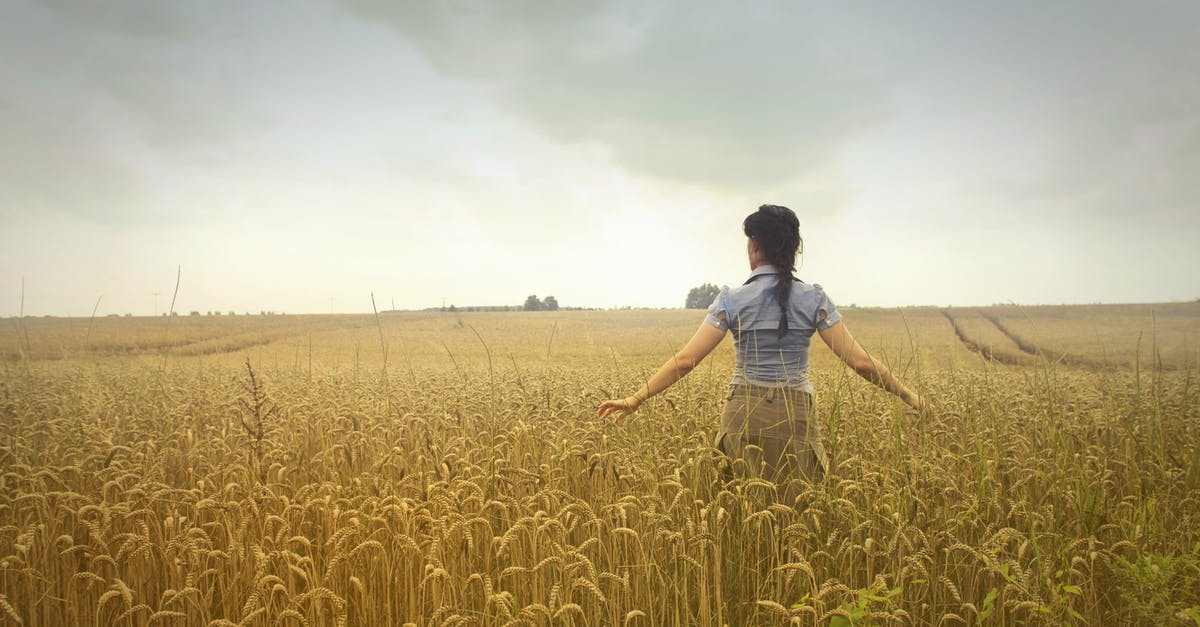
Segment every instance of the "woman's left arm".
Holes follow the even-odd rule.
[[[929,403],[918,394],[908,388],[882,363],[870,355],[852,336],[844,323],[840,320],[827,328],[820,330],[820,337],[840,359],[852,368],[863,378],[895,395],[912,407],[923,413],[928,413],[930,409]]]
[[[685,346],[663,364],[653,376],[633,395],[624,399],[607,400],[598,407],[597,416],[602,418],[611,415],[621,419],[635,412],[644,401],[669,387],[696,367],[724,338],[726,331],[704,321]]]

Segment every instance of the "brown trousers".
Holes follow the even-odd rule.
[[[790,505],[801,491],[803,482],[820,482],[828,468],[828,460],[823,446],[812,395],[795,389],[744,385],[734,385],[729,393],[715,444],[730,460],[732,478],[760,478],[776,484],[778,502]]]

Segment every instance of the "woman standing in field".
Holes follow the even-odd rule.
[[[922,410],[927,406],[921,397],[910,390],[859,345],[842,322],[840,313],[818,284],[806,284],[793,277],[796,257],[801,248],[798,219],[789,208],[765,204],[745,219],[743,225],[751,274],[743,286],[721,289],[695,335],[630,398],[602,402],[596,415],[622,417],[633,414],[644,401],[669,387],[693,369],[732,331],[735,344],[735,367],[715,446],[731,458],[736,475],[762,477],[779,485],[784,502],[790,502],[798,492],[797,478],[815,482],[823,478],[828,464],[814,410],[814,389],[808,377],[810,341],[815,331],[833,352],[861,376],[895,395],[914,408]]]

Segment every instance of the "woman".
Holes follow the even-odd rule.
[[[741,287],[722,288],[693,338],[630,397],[602,402],[596,415],[624,417],[634,413],[645,400],[666,389],[696,367],[732,330],[736,349],[733,377],[715,446],[731,458],[735,475],[763,477],[779,485],[783,502],[790,502],[798,492],[797,478],[815,482],[823,477],[828,465],[814,411],[814,391],[808,376],[810,339],[815,331],[835,354],[865,379],[890,392],[917,410],[926,410],[926,404],[857,343],[841,319],[841,315],[818,284],[806,284],[793,277],[796,257],[802,247],[797,216],[787,207],[764,205],[745,219],[743,224],[751,275]]]

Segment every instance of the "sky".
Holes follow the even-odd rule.
[[[1200,4],[1191,0],[835,2],[623,0],[386,2],[382,0],[208,1],[0,0],[0,315],[90,315],[163,313],[179,276],[176,311],[370,312],[372,292],[380,309],[523,303],[527,294],[554,295],[563,307],[680,307],[693,285],[742,283],[749,271],[741,220],[762,203],[787,205],[799,215],[805,246],[799,276],[822,285],[836,303],[864,306],[1026,304],[1191,301],[1200,295]]]

